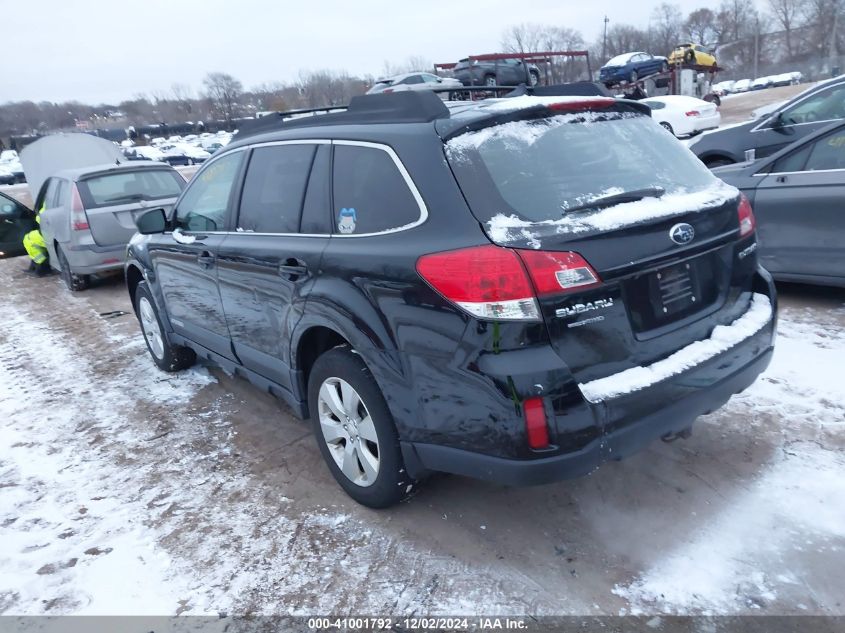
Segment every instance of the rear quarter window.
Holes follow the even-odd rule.
[[[177,197],[185,186],[185,182],[176,171],[162,169],[160,170],[149,170],[127,171],[93,177],[78,182],[78,188],[84,206],[88,209],[127,204],[135,202]]]
[[[333,190],[335,233],[343,235],[357,235],[375,233],[409,227],[420,220],[422,211],[403,175],[389,153],[383,149],[353,145],[336,145],[334,151]]]

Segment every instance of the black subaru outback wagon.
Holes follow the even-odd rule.
[[[605,460],[625,457],[655,439],[685,436],[697,416],[714,410],[753,382],[771,359],[775,326],[775,291],[769,275],[757,265],[754,216],[738,191],[717,181],[697,159],[654,122],[642,104],[603,97],[520,97],[447,105],[432,94],[408,92],[355,98],[345,112],[266,122],[210,159],[194,177],[169,216],[157,209],[140,217],[126,267],[128,288],[153,360],[165,371],[176,371],[206,357],[284,399],[299,416],[311,418],[320,449],[334,477],[357,502],[380,508],[402,500],[428,472],[443,471],[510,484],[535,484],[588,473]]]

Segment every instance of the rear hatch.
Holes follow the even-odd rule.
[[[717,180],[692,154],[634,104],[603,98],[532,107],[469,126],[470,131],[446,136],[446,156],[477,219],[493,243],[517,249],[535,283],[540,307],[552,344],[581,383],[634,367],[648,365],[708,336],[715,325],[732,321],[747,309],[756,262],[755,256],[738,256],[750,234],[740,240],[739,191]]]
[[[105,172],[91,174],[79,180],[76,185],[95,242],[102,246],[125,245],[136,231],[135,219],[148,209],[162,207],[169,209],[185,186],[185,180],[174,170],[163,165],[159,168],[143,168],[137,169],[124,167]]]

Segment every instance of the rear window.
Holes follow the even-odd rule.
[[[567,216],[570,210],[609,195],[659,187],[667,194],[686,194],[714,187],[719,182],[695,156],[648,116],[627,112],[585,112],[568,114],[541,119],[516,121],[457,136],[446,143],[446,155],[477,218],[483,223],[500,214],[511,215],[530,222],[558,221]]]
[[[152,170],[126,171],[88,178],[77,183],[84,207],[88,209],[134,203],[133,202],[154,200],[179,196],[185,185],[184,179],[174,170]]]

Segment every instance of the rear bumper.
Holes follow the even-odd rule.
[[[776,295],[771,277],[762,269],[755,282],[755,291],[768,296],[771,303],[771,312],[765,326],[735,345],[687,370],[642,389],[593,403],[586,402],[566,410],[558,410],[548,426],[558,429],[557,442],[562,445],[567,438],[561,435],[561,429],[575,429],[581,436],[593,429],[592,439],[574,450],[564,451],[559,445],[549,449],[546,456],[538,450],[531,457],[517,458],[486,454],[452,446],[410,441],[401,443],[405,463],[411,476],[418,476],[428,471],[442,471],[510,485],[528,485],[541,484],[587,474],[606,461],[622,459],[635,453],[656,439],[685,431],[691,427],[696,418],[720,408],[735,394],[745,390],[766,369],[772,357],[776,323]]]
[[[450,447],[428,444],[401,443],[406,464],[412,474],[428,471],[442,471],[509,485],[537,485],[580,476],[590,473],[603,463],[612,459],[618,460],[634,454],[656,439],[683,431],[691,427],[695,419],[724,405],[731,396],[749,387],[769,364],[774,348],[769,347],[750,362],[725,377],[717,383],[695,390],[687,396],[640,417],[637,422],[602,437],[580,451],[529,460],[519,460],[487,455]],[[653,388],[637,397],[653,400]],[[695,370],[688,378],[695,380]]]
[[[99,246],[95,244],[84,244],[82,245],[63,245],[68,262],[74,273],[87,275],[123,270],[126,254],[126,245]]]

